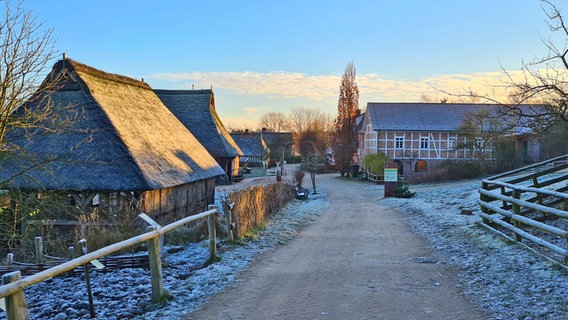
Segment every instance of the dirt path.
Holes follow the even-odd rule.
[[[364,183],[340,181],[335,175],[318,175],[318,183],[327,193],[330,204],[329,210],[312,225],[303,230],[296,239],[274,251],[262,255],[224,292],[212,298],[203,308],[192,313],[188,319],[456,319],[489,319],[489,317],[468,303],[456,283],[455,271],[443,264],[437,264],[423,240],[412,232],[410,228],[395,211],[378,205],[376,201],[382,197],[382,193]]]

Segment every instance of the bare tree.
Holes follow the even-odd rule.
[[[513,125],[507,124],[499,114],[492,113],[490,110],[482,109],[476,112],[468,113],[462,118],[459,130],[464,140],[456,145],[456,149],[462,149],[469,150],[470,158],[475,159],[479,162],[481,174],[485,173],[488,160],[494,158],[494,154],[493,149],[504,133],[512,129]]]
[[[4,142],[7,130],[14,127],[30,127],[40,119],[45,118],[46,114],[35,114],[33,119],[22,119],[20,115],[17,120],[13,115],[16,109],[31,98],[33,94],[37,92],[42,79],[46,76],[49,64],[55,55],[54,42],[51,29],[44,30],[43,24],[38,22],[36,16],[23,8],[23,0],[13,5],[10,0],[6,0],[4,8],[4,19],[0,21],[0,143]],[[38,99],[45,97],[37,94],[33,97]],[[42,90],[50,90],[47,83]]]
[[[342,176],[346,173],[349,178],[349,167],[353,159],[353,153],[357,148],[356,116],[361,112],[358,105],[359,95],[358,87],[355,81],[356,75],[356,70],[354,65],[351,61],[347,66],[343,75],[340,89],[338,105],[338,115],[335,121],[335,128],[332,139],[332,144],[335,160],[338,165]]]
[[[262,128],[266,128],[270,131],[277,132],[284,132],[290,130],[289,119],[284,113],[277,111],[263,114],[259,119],[259,123]]]
[[[299,136],[306,131],[325,132],[330,132],[333,127],[333,119],[332,115],[316,108],[304,107],[295,107],[297,108],[292,108],[289,117],[290,129]]]
[[[60,79],[56,79],[49,74],[50,64],[56,54],[54,47],[55,41],[52,36],[52,30],[44,28],[43,24],[37,21],[37,16],[23,7],[23,0],[15,4],[8,0],[4,4],[4,19],[0,20],[0,160],[3,168],[3,173],[0,185],[18,176],[26,175],[29,170],[42,167],[46,164],[55,160],[54,156],[44,154],[38,157],[26,151],[21,140],[40,135],[59,134],[69,129],[72,123],[82,115],[82,111],[69,105],[54,105],[51,100],[52,93],[58,89],[61,83]],[[84,139],[88,139],[87,133]]]
[[[329,145],[329,135],[333,129],[333,119],[332,115],[319,109],[307,107],[297,107],[291,109],[289,116],[290,129],[292,131],[296,147],[304,157],[305,156],[301,150],[307,146],[301,141],[305,141],[304,136],[307,132],[311,136],[317,135],[318,141],[325,141],[324,149]],[[319,151],[323,152],[323,148]]]
[[[508,101],[503,101],[490,95],[481,95],[471,91],[464,94],[458,94],[453,96],[469,97],[475,99],[498,104],[504,107],[499,110],[506,116],[509,116],[530,124],[535,132],[546,130],[560,122],[564,124],[568,124],[568,26],[560,9],[551,0],[541,0],[542,9],[546,16],[549,29],[552,33],[560,33],[565,40],[557,44],[541,35],[541,41],[548,50],[547,55],[541,58],[536,58],[529,62],[522,62],[522,70],[523,76],[520,80],[507,71],[503,70],[508,78],[505,87],[511,92]]]
[[[548,27],[552,33],[560,32],[565,39],[560,46],[541,36],[541,40],[548,50],[548,54],[542,58],[538,58],[528,63],[523,62],[522,69],[524,76],[522,80],[516,80],[508,73],[511,88],[513,92],[510,96],[513,106],[508,109],[509,113],[515,114],[522,117],[531,118],[547,119],[553,122],[560,120],[568,123],[568,26],[559,8],[552,2],[548,0],[542,0],[541,5],[548,19]],[[524,110],[516,106],[527,102],[544,104],[544,108],[533,110]]]

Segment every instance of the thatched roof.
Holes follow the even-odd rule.
[[[215,177],[224,173],[213,158],[176,117],[169,111],[146,83],[123,76],[104,72],[69,59],[64,59],[55,64],[53,72],[58,79],[64,79],[65,83],[51,95],[51,100],[62,109],[69,104],[78,114],[85,113],[79,120],[74,122],[71,129],[59,134],[44,134],[32,138],[21,146],[40,160],[55,156],[59,160],[48,163],[43,169],[32,170],[12,181],[11,185],[26,189],[40,188],[62,190],[119,191],[141,191],[165,188]],[[22,107],[42,108],[46,106],[29,104]],[[13,136],[22,135],[22,132],[14,132]]]
[[[230,135],[238,145],[242,151],[244,157],[263,157],[268,151],[268,147],[261,134],[259,133],[234,133]]]
[[[224,158],[232,158],[244,155],[222,123],[216,112],[215,107],[214,95],[212,90],[154,90],[165,106],[175,115],[209,152],[213,157]]]

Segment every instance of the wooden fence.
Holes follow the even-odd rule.
[[[100,249],[87,254],[85,240],[81,241],[83,245],[83,255],[74,259],[22,279],[20,271],[16,271],[3,275],[0,290],[0,297],[5,299],[7,319],[12,320],[29,319],[28,309],[23,290],[32,285],[73,270],[80,266],[84,266],[87,284],[89,288],[88,275],[88,265],[93,261],[124,249],[146,242],[150,266],[153,302],[158,302],[164,295],[160,246],[160,236],[190,222],[205,218],[208,218],[209,247],[210,261],[214,261],[216,254],[215,216],[218,211],[211,205],[208,211],[193,215],[164,226],[159,225],[143,214],[138,215],[150,224],[151,231]],[[94,311],[91,309],[91,317],[94,317]]]
[[[563,264],[568,264],[568,192],[568,171],[568,154],[553,159],[485,179],[482,182],[482,186],[479,190],[480,196],[479,204],[482,210],[481,216],[483,225],[506,235],[511,234],[515,240]]]

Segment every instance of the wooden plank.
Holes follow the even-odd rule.
[[[523,230],[517,228],[493,216],[482,213],[479,214],[484,218],[491,221],[501,226],[502,227],[514,232],[514,233],[519,235],[524,238],[549,249],[565,257],[568,257],[568,250],[559,247],[551,243],[537,237]]]

